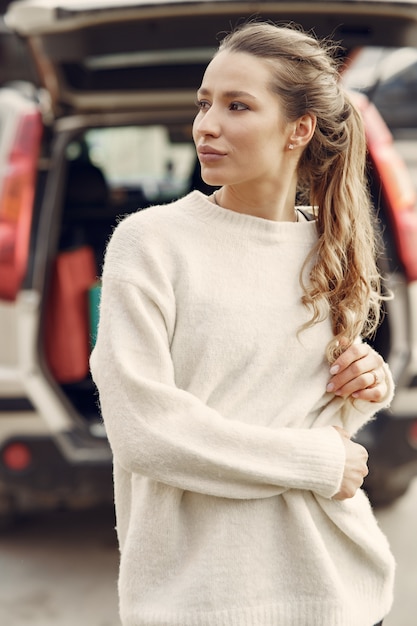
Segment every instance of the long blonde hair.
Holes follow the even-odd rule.
[[[309,327],[330,314],[334,336],[327,348],[327,355],[330,361],[334,360],[343,349],[343,337],[349,345],[360,335],[368,336],[374,333],[379,323],[382,299],[380,275],[376,264],[377,250],[374,216],[367,185],[366,168],[366,143],[361,117],[340,83],[336,53],[337,47],[329,42],[322,42],[294,27],[254,22],[239,27],[222,40],[218,51],[243,52],[269,61],[272,79],[271,88],[279,97],[288,121],[294,121],[307,113],[315,114],[317,121],[314,135],[302,154],[298,166],[298,191],[317,212],[318,241],[307,262],[314,260],[308,283],[301,278],[304,293],[302,302],[313,310]]]

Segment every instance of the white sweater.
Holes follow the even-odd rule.
[[[133,214],[119,224],[110,242],[105,259],[98,340],[91,359],[92,374],[98,387],[103,417],[114,456],[115,503],[121,556],[119,586],[121,620],[124,626],[372,626],[388,613],[392,600],[394,561],[362,490],[345,502],[330,499],[339,489],[344,467],[344,448],[339,434],[330,426],[337,423],[353,433],[392,398],[392,386],[383,404],[344,400],[325,391],[330,372],[324,353],[332,331],[328,320],[300,333],[299,328],[310,316],[300,302],[299,274],[303,263],[317,236],[314,222],[275,222],[218,208],[197,191],[182,200]]]

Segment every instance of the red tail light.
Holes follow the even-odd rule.
[[[15,299],[27,269],[29,246],[37,168],[42,130],[42,122],[40,112],[34,111],[23,116],[17,131],[15,141],[12,147],[5,170],[0,177],[0,298],[11,300]]]
[[[7,445],[4,449],[2,455],[2,461],[6,468],[13,471],[23,471],[29,468],[32,462],[32,454],[30,448],[26,444],[19,442],[14,442]]]
[[[390,216],[400,261],[403,265],[406,276],[409,281],[417,280],[417,196],[411,176],[404,161],[395,148],[392,135],[374,105],[363,96],[354,93],[354,99],[360,110],[365,121],[365,128],[369,153],[383,184],[383,190],[385,198],[390,210]]]
[[[417,449],[417,421],[414,421],[410,427],[409,430],[409,441],[410,445],[416,449]]]

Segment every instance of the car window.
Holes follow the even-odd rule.
[[[136,190],[141,192],[148,203],[152,203],[170,200],[187,192],[190,187],[190,182],[195,164],[195,152],[189,127],[182,127],[171,129],[163,125],[101,128],[92,129],[86,132],[81,141],[71,144],[68,150],[68,155],[70,160],[82,157],[100,169],[104,176],[111,193],[116,197],[124,190]]]

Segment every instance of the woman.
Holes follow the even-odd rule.
[[[114,458],[115,499],[121,558],[119,585],[121,619],[124,626],[373,626],[387,614],[392,602],[393,559],[364,493],[359,489],[367,472],[367,451],[349,438],[393,397],[392,377],[380,356],[356,338],[376,329],[381,299],[369,205],[364,178],[365,147],[360,119],[338,83],[337,72],[329,52],[314,39],[298,31],[266,24],[247,24],[225,38],[206,71],[199,92],[193,133],[204,181],[221,188],[209,198],[197,191],[170,205],[153,208],[126,218],[116,229],[106,253],[98,340],[90,361]],[[295,209],[296,192],[306,187],[316,219]]]

